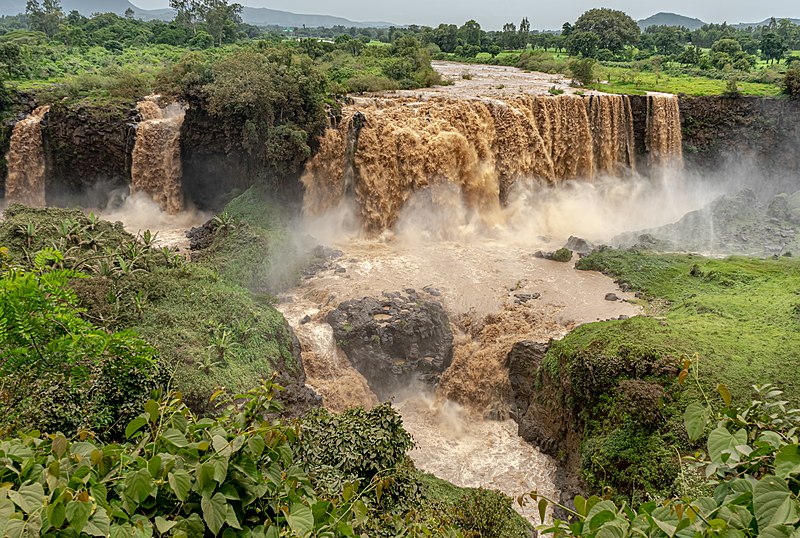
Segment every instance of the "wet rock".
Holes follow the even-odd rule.
[[[430,286],[427,286],[423,288],[423,292],[424,291],[430,295],[435,297],[439,297],[443,294],[437,289]]]
[[[321,245],[318,245],[313,248],[311,253],[313,257],[326,260],[334,260],[343,257],[344,253],[340,250],[325,246]]]
[[[564,248],[568,249],[581,255],[586,255],[590,253],[596,249],[595,245],[583,239],[574,236],[570,236]]]
[[[533,300],[539,299],[542,295],[539,293],[522,293],[514,295],[514,302],[517,304],[524,304]]]
[[[515,343],[506,359],[512,391],[511,414],[519,426],[519,435],[545,453],[556,458],[560,447],[559,441],[565,436],[565,425],[559,413],[552,413],[547,406],[540,404],[537,394],[537,376],[548,347],[546,343],[528,341]]]
[[[618,301],[621,299],[614,293],[609,293],[605,295],[605,300],[611,302]]]
[[[417,383],[431,386],[437,384],[440,374],[450,366],[453,356],[453,338],[448,317],[439,303],[421,299],[413,288],[403,292],[384,292],[381,297],[349,301],[342,304],[328,315],[328,321],[333,328],[335,339],[353,365],[367,380],[374,393],[383,401],[388,400]]]
[[[778,221],[784,220],[788,220],[790,216],[789,205],[789,198],[787,194],[783,193],[772,198],[767,207],[767,215]]]
[[[546,259],[559,262],[565,263],[571,261],[573,255],[572,251],[566,248],[562,248],[558,250],[553,252],[537,251],[534,255],[534,257],[542,259]]]
[[[213,219],[209,220],[201,226],[192,228],[185,234],[190,243],[190,249],[192,252],[203,250],[211,246],[215,236],[215,226]]]

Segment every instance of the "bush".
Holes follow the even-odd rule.
[[[512,499],[501,493],[483,489],[470,491],[462,496],[457,502],[453,511],[452,522],[463,531],[465,538],[502,538],[515,535],[512,525],[513,519]]]
[[[800,99],[800,67],[795,66],[787,70],[783,83],[783,92],[794,99]]]
[[[386,514],[371,506],[370,493],[351,484],[333,494],[318,498],[309,478],[293,455],[297,440],[295,429],[263,419],[278,410],[274,404],[278,388],[267,382],[243,395],[219,392],[215,398],[226,409],[218,419],[197,419],[176,396],[146,402],[143,412],[126,426],[125,435],[130,441],[112,446],[91,439],[73,440],[61,435],[31,435],[2,441],[0,450],[8,462],[0,471],[6,494],[0,500],[0,525],[5,535],[112,536],[152,535],[191,536],[357,536],[368,533],[378,520],[390,529],[416,528],[424,537],[435,532],[415,522],[413,513]],[[441,528],[436,535],[453,536],[452,530]]]
[[[591,58],[583,58],[581,59],[574,59],[569,62],[569,72],[573,79],[583,86],[587,86],[595,81],[594,72],[596,61]]]
[[[77,297],[68,285],[71,280],[83,278],[83,274],[63,269],[51,269],[64,263],[64,256],[54,249],[46,249],[36,254],[32,271],[8,265],[3,268],[0,280],[0,354],[3,358],[0,370],[3,380],[4,397],[0,401],[0,423],[6,431],[20,428],[35,429],[72,434],[83,427],[106,437],[118,437],[122,428],[137,412],[152,390],[160,386],[156,351],[133,334],[126,332],[110,333],[99,329],[81,318],[82,311],[77,306]]]

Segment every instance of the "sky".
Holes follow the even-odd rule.
[[[256,7],[265,7],[297,13],[309,13],[340,16],[356,21],[384,21],[403,24],[437,25],[441,22],[460,24],[474,18],[486,29],[500,29],[505,22],[518,22],[524,17],[528,17],[533,29],[559,29],[564,21],[574,21],[583,11],[595,7],[607,7],[625,11],[635,19],[641,19],[661,11],[677,13],[709,22],[759,22],[772,16],[800,18],[800,2],[796,0],[672,0],[650,1],[626,0],[487,0],[243,0],[237,0],[240,4]],[[146,9],[167,8],[168,0],[131,0],[135,5]]]

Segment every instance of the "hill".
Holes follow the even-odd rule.
[[[651,26],[680,26],[685,27],[691,30],[697,29],[701,27],[706,23],[700,19],[687,17],[682,15],[671,13],[661,12],[644,19],[637,22],[639,27],[643,30]]]
[[[331,27],[339,25],[349,27],[388,27],[394,24],[386,22],[357,22],[340,17],[312,14],[299,14],[265,8],[244,7],[242,14],[243,22],[250,24],[264,26],[299,27],[316,27],[320,26]],[[62,0],[62,6],[65,13],[75,10],[86,16],[100,12],[112,12],[122,16],[129,9],[133,10],[136,17],[147,20],[154,19],[169,20],[174,17],[174,12],[169,9],[147,10],[139,8],[127,0]],[[0,0],[0,15],[14,15],[25,11],[25,0]]]
[[[765,26],[769,25],[771,19],[769,18],[760,22],[754,23],[741,23],[736,25],[737,28],[745,28],[752,27]],[[793,24],[800,25],[800,19],[794,18],[785,18],[793,23]],[[784,17],[775,17],[776,20],[780,20]]]

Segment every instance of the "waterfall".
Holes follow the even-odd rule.
[[[648,111],[645,143],[649,154],[651,167],[681,167],[683,162],[682,137],[679,102],[677,96],[667,95],[649,95],[648,100]]]
[[[10,142],[10,149],[7,155],[8,169],[5,197],[8,202],[14,202],[32,206],[45,206],[45,174],[46,170],[45,159],[42,144],[42,135],[41,122],[49,110],[50,106],[43,106],[36,109],[28,116],[17,123],[14,127]]]
[[[509,203],[509,197],[517,184],[558,184],[568,180],[591,181],[599,177],[623,177],[636,171],[633,120],[630,98],[618,95],[556,96],[519,95],[500,99],[460,99],[434,98],[424,101],[405,99],[362,99],[345,107],[342,120],[336,128],[331,128],[321,137],[319,150],[308,164],[302,179],[306,192],[303,208],[307,214],[317,214],[337,205],[346,195],[355,197],[365,229],[379,231],[392,226],[411,195],[420,190],[441,185],[452,185],[459,189],[466,203],[485,215]],[[652,97],[646,138],[652,165],[664,166],[681,158],[681,132],[677,97],[669,96]]]
[[[157,103],[158,96],[150,96],[136,105],[142,119],[137,127],[135,143],[132,156],[131,175],[131,194],[144,193],[154,200],[166,213],[175,214],[183,210],[182,172],[180,138],[180,132],[184,120],[185,108],[175,103],[162,108]]]

